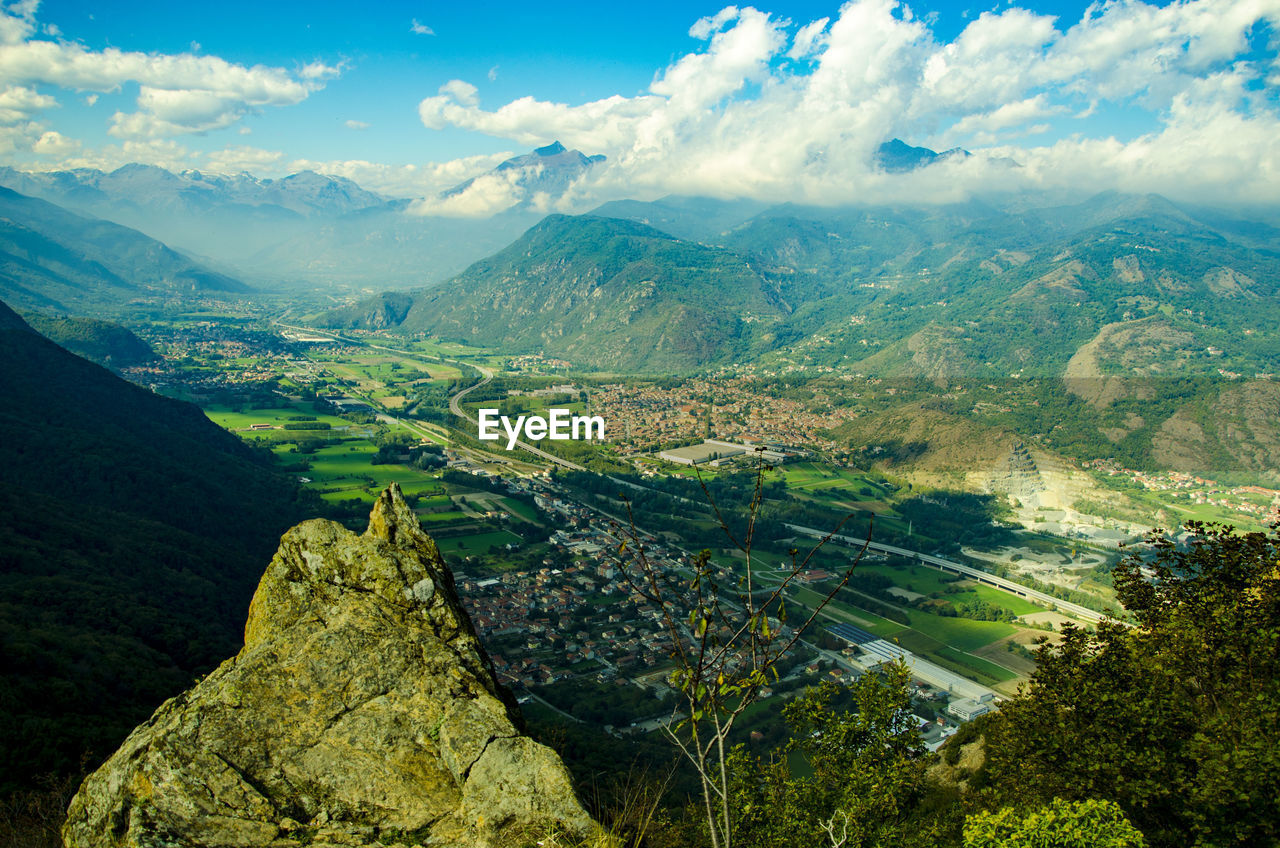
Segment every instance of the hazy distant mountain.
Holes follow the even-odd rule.
[[[333,219],[347,213],[385,204],[387,200],[344,178],[305,172],[274,180],[258,179],[247,174],[231,176],[207,175],[194,170],[176,174],[155,166],[130,164],[111,172],[84,169],[58,172],[27,173],[8,168],[0,169],[0,184],[78,211],[138,229],[166,243],[234,267],[260,251],[308,231],[314,221]]]
[[[248,174],[230,175],[206,174],[192,170],[175,174],[159,167],[133,163],[110,172],[88,169],[30,173],[0,167],[0,183],[25,193],[101,215],[118,210],[166,210],[176,214],[204,214],[229,206],[259,210],[264,215],[331,216],[382,204],[387,200],[345,178],[305,171],[277,179],[260,179]]]
[[[83,314],[102,309],[115,310],[127,303],[211,293],[243,293],[251,290],[237,279],[212,271],[140,232],[103,220],[77,215],[49,202],[0,188],[0,297],[24,308],[48,309]]]
[[[572,182],[580,177],[593,166],[604,161],[606,157],[602,154],[588,156],[577,150],[567,150],[558,140],[549,145],[538,148],[529,153],[506,160],[482,177],[472,178],[443,192],[442,196],[446,198],[462,194],[484,176],[501,176],[511,181],[523,199],[522,203],[527,204],[538,194],[546,194],[553,198],[563,194]]]
[[[189,171],[176,174],[154,166],[131,164],[111,172],[89,170],[30,173],[0,167],[0,185],[88,214],[128,226],[221,267],[228,275],[241,276],[263,286],[341,284],[347,286],[410,287],[439,283],[510,242],[543,216],[523,205],[491,217],[463,218],[418,215],[410,200],[385,198],[341,177],[304,172],[277,179],[259,179],[247,174],[228,176]],[[575,177],[600,160],[553,145],[501,164],[494,172],[509,175],[523,191],[558,195]]]
[[[782,315],[765,281],[741,258],[725,251],[685,242],[647,226],[617,219],[552,215],[542,221],[513,244],[441,286],[418,293],[399,327],[516,352],[539,352],[603,369],[645,372],[686,371],[709,363],[748,358],[769,347],[768,330]],[[357,306],[355,311],[381,317],[394,306],[381,297]],[[326,323],[350,327],[352,310],[330,312]]]
[[[507,245],[544,216],[540,213],[516,208],[484,219],[414,215],[411,202],[400,200],[352,212],[338,218],[313,220],[298,231],[286,232],[279,241],[234,261],[252,279],[315,286],[338,283],[348,286],[388,288],[410,288],[439,283],[459,273],[471,263]]]
[[[1157,376],[1280,372],[1280,351],[1267,327],[1280,324],[1280,232],[1256,225],[1245,243],[1162,197],[1104,194],[1076,204],[1036,208],[1022,198],[927,207],[771,207],[735,225],[750,208],[732,202],[670,198],[652,203],[618,202],[600,208],[705,236],[709,244],[693,244],[639,223],[594,217],[549,219],[506,250],[476,264],[444,287],[415,295],[412,306],[376,298],[330,316],[335,325],[374,328],[400,327],[516,350],[538,350],[593,367],[686,370],[752,356],[898,376],[921,376],[941,382],[964,377],[1099,375]],[[687,302],[712,324],[688,330],[690,345],[676,353],[653,350],[653,338],[671,344],[673,305]],[[741,326],[721,323],[726,312],[740,316]],[[755,303],[742,301],[744,291],[760,297]]]
[[[636,221],[656,228],[682,239],[719,244],[728,231],[767,209],[771,204],[754,200],[730,200],[669,196],[655,201],[622,200],[606,202],[589,214]]]
[[[882,170],[893,173],[907,172],[933,164],[936,160],[952,157],[966,157],[971,154],[960,148],[953,148],[939,153],[928,148],[911,146],[897,137],[880,145],[876,154],[876,162]]]

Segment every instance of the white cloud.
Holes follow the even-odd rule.
[[[430,27],[421,23],[416,18],[411,21],[410,33],[421,35],[435,35],[434,30]]]
[[[0,44],[15,44],[20,43],[28,38],[34,33],[36,28],[34,18],[35,12],[38,6],[37,2],[11,3],[6,7],[0,9]]]
[[[191,52],[176,54],[146,53],[109,48],[96,51],[76,42],[35,38],[35,3],[25,3],[0,10],[0,85],[12,90],[52,85],[82,93],[91,106],[98,93],[117,92],[127,83],[139,84],[138,112],[115,112],[108,131],[119,138],[141,141],[190,133],[200,133],[228,126],[258,108],[297,104],[343,70],[343,66],[316,61],[300,66],[296,72],[259,65],[248,67],[213,56],[201,56]]]
[[[62,158],[78,152],[81,148],[81,142],[68,138],[55,131],[46,131],[34,143],[32,147],[33,152],[39,155],[57,158]]]
[[[53,168],[89,168],[109,171],[130,163],[138,163],[154,165],[174,171],[180,171],[194,166],[197,161],[190,150],[172,139],[154,139],[143,141],[128,140],[118,144],[108,145],[92,150],[87,150],[77,156],[70,156],[49,164]]]
[[[819,49],[823,42],[823,34],[830,19],[825,17],[801,27],[793,39],[793,45],[787,54],[788,58],[799,60],[807,58]]]
[[[284,159],[284,154],[278,151],[272,151],[246,146],[239,146],[211,153],[205,159],[203,169],[214,173],[233,174],[244,172],[259,174],[276,168]]]
[[[0,125],[10,125],[28,120],[38,113],[56,106],[57,102],[53,97],[39,93],[30,87],[13,86],[0,91]]]
[[[1036,119],[1067,111],[1062,106],[1050,106],[1047,94],[1041,93],[1032,98],[1005,104],[990,112],[968,115],[958,121],[949,128],[949,135],[958,137],[981,131],[991,133],[1011,127],[1017,127]]]
[[[708,39],[712,34],[721,30],[725,24],[739,16],[740,10],[735,5],[724,8],[714,16],[701,18],[693,24],[688,32],[691,37],[704,40]]]
[[[505,172],[494,174],[484,174],[476,178],[463,192],[447,197],[432,196],[415,201],[409,208],[410,214],[445,217],[488,217],[511,207],[524,198],[524,192],[519,184],[519,173]]]
[[[672,192],[834,204],[856,200],[958,200],[977,190],[1049,187],[1159,192],[1195,200],[1273,200],[1280,195],[1280,43],[1266,34],[1280,26],[1280,0],[1172,0],[1159,6],[1136,0],[1108,0],[1091,5],[1077,18],[1048,16],[1006,3],[972,18],[958,35],[942,41],[933,29],[936,16],[915,17],[896,0],[850,0],[830,17],[792,22],[756,8],[731,6],[691,24],[697,47],[657,70],[646,92],[577,103],[522,97],[486,108],[471,81],[452,79],[417,105],[421,122],[430,129],[456,127],[508,140],[521,149],[558,139],[585,152],[609,155],[554,205],[571,209],[618,196],[654,197]],[[228,128],[246,135],[245,116],[299,103],[346,70],[345,62],[304,61],[287,68],[238,64],[207,55],[130,52],[60,40],[37,23],[35,0],[0,6],[0,154],[21,153],[65,166],[112,167],[132,161],[182,168],[284,172],[305,168],[348,177],[386,195],[428,197],[476,176],[469,190],[442,202],[421,202],[415,209],[427,214],[485,215],[523,199],[510,179],[480,176],[511,153],[424,164],[386,164],[361,160],[313,161],[243,146],[212,153],[195,152],[178,143],[182,136]],[[44,123],[46,115],[73,96],[93,106],[100,94],[130,90],[137,85],[136,106],[102,114],[116,142],[90,152]],[[908,174],[887,174],[874,167],[875,147],[893,136],[939,149],[960,144],[976,153]],[[1110,137],[1108,117],[1128,112],[1123,138]],[[430,35],[430,27],[414,20],[413,31]],[[365,123],[351,118],[342,126],[362,130]]]
[[[343,124],[347,129],[358,130],[363,130],[369,128],[370,124],[363,121],[352,119],[348,119]]]
[[[432,196],[488,171],[515,154],[509,151],[461,158],[441,163],[391,165],[363,160],[322,161],[303,159],[291,160],[283,169],[289,172],[312,170],[318,173],[345,177],[370,190],[392,197],[419,197]]]
[[[320,61],[314,61],[303,65],[298,70],[298,75],[306,80],[319,81],[331,79],[339,76],[347,67],[346,62],[341,62],[335,65],[330,65]]]
[[[567,146],[610,156],[576,190],[583,203],[593,197],[704,194],[827,203],[884,198],[937,199],[1000,186],[1157,191],[1184,197],[1280,196],[1280,118],[1276,110],[1277,44],[1250,44],[1266,26],[1280,27],[1280,0],[1178,0],[1159,7],[1135,0],[1094,3],[1075,21],[1013,7],[979,14],[951,41],[938,41],[930,18],[918,19],[895,0],[850,0],[835,18],[794,25],[757,9],[730,7],[694,23],[689,34],[707,43],[658,72],[646,93],[571,104],[522,97],[490,110],[480,107],[474,86],[455,80],[419,104],[427,128],[460,127],[528,145],[559,137]],[[939,147],[962,142],[977,154],[907,175],[885,175],[874,166],[875,147],[894,136]],[[1150,130],[1128,142],[1077,135],[1106,123],[1080,121],[1105,109],[1104,115],[1136,109]],[[1048,134],[1062,139],[1039,147],[1010,145],[1010,140]],[[500,186],[488,186],[475,208],[501,195]],[[1025,165],[1010,169],[1005,156]]]

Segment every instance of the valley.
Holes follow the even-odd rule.
[[[650,539],[652,555],[674,576],[686,573],[694,553],[707,547],[726,578],[745,567],[740,552],[726,545],[712,502],[735,524],[757,473],[763,495],[751,567],[765,586],[789,559],[788,550],[816,543],[790,527],[869,527],[876,542],[948,558],[1092,610],[1116,609],[1109,574],[1120,544],[1183,520],[1224,521],[1249,530],[1274,519],[1278,494],[1256,481],[1220,482],[1188,473],[1129,469],[1108,455],[1082,459],[1052,450],[1047,434],[1020,435],[1003,425],[1012,409],[1051,390],[1025,381],[955,381],[943,392],[927,380],[884,378],[794,366],[781,373],[763,363],[715,368],[698,375],[654,378],[581,371],[565,363],[419,335],[316,328],[265,310],[227,322],[201,315],[138,329],[164,362],[134,366],[130,374],[166,393],[198,402],[211,420],[273,456],[277,466],[315,496],[321,513],[356,526],[380,490],[395,481],[454,569],[464,598],[505,682],[527,697],[531,715],[594,722],[620,733],[662,734],[655,723],[674,694],[663,684],[669,665],[667,637],[623,577],[629,564],[617,552],[631,531]],[[859,645],[877,638],[912,657],[918,683],[917,712],[934,718],[938,744],[960,724],[947,710],[948,700],[1011,696],[1035,666],[1029,649],[1072,619],[1055,602],[1039,603],[894,555],[872,553],[834,598],[778,688],[780,706],[807,681],[857,675],[877,660]],[[606,439],[600,444],[540,442],[541,455],[476,440],[474,417],[482,405],[516,416],[561,408],[606,419]],[[818,602],[857,550],[830,543],[822,545],[787,598],[799,611]],[[764,709],[742,733],[777,737],[778,706]],[[762,470],[757,447],[768,446],[772,458]]]
[[[365,4],[355,14],[311,3],[201,7],[16,1],[0,4],[0,845],[4,848],[551,848],[1152,848],[1280,846],[1280,193],[1280,0],[954,3],[892,0],[734,5]]]
[[[38,329],[151,391],[196,404],[301,492],[303,510],[358,528],[381,491],[394,482],[449,562],[498,672],[537,721],[573,723],[660,746],[674,696],[670,636],[628,580],[627,538],[641,538],[668,577],[685,582],[704,549],[719,580],[778,587],[795,555],[809,559],[781,597],[798,613],[825,608],[735,738],[763,752],[783,737],[782,706],[818,680],[850,681],[894,657],[913,669],[912,707],[932,748],[1029,682],[1036,642],[1118,610],[1111,574],[1123,551],[1156,527],[1181,540],[1184,521],[1221,522],[1251,532],[1279,520],[1280,362],[1264,328],[1274,315],[1274,259],[1159,198],[1102,197],[1017,217],[983,204],[930,209],[829,210],[705,201],[607,204],[595,216],[548,215],[499,251],[432,287],[380,293],[336,274],[325,288],[211,272],[158,244],[17,194],[2,199],[36,231],[62,232],[64,256],[52,261],[13,236],[9,253],[31,269],[11,291]],[[514,450],[476,438],[479,408],[510,416],[546,416],[552,408],[605,420],[603,441],[524,441]],[[391,215],[379,199],[334,182],[359,209],[325,206],[312,178],[287,185],[241,184],[265,215],[285,200],[315,228],[347,215]],[[868,532],[875,543],[844,586],[840,580]],[[730,542],[751,526],[749,554]],[[821,538],[838,526],[845,543]],[[136,274],[144,260],[163,270]]]

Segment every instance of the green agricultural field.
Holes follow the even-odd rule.
[[[851,622],[883,638],[928,639],[934,644],[953,647],[968,652],[983,647],[1015,633],[1018,628],[1008,622],[989,622],[940,616],[900,606],[910,622],[909,626],[885,619],[843,601],[833,601],[828,609],[842,614],[837,617]],[[821,597],[811,589],[803,588],[796,593],[803,602],[811,604]],[[912,630],[919,636],[913,637],[903,634]],[[916,640],[916,645],[926,648],[928,644]]]
[[[891,487],[877,476],[841,468],[835,468],[812,462],[804,462],[785,466],[780,471],[791,497],[820,504],[829,508],[853,511],[864,510],[876,513],[878,521],[887,521],[896,527],[898,520],[892,514]]]
[[[1262,532],[1266,529],[1258,518],[1214,504],[1196,504],[1189,502],[1163,502],[1151,497],[1152,502],[1171,511],[1180,522],[1192,520],[1226,524],[1230,524],[1244,532]]]
[[[293,416],[313,416],[316,422],[327,423],[334,429],[351,427],[351,423],[335,415],[313,412],[309,404],[304,407],[284,406],[267,409],[244,409],[238,412],[227,406],[210,405],[204,408],[205,414],[218,425],[231,430],[242,430],[256,424],[266,423],[275,426],[282,426],[288,423],[301,423],[289,421]]]
[[[1017,616],[1046,611],[1047,607],[1042,606],[987,585],[972,583],[965,591],[946,597],[950,601],[971,602],[975,599],[980,599],[994,605],[1003,607],[1010,610]],[[1100,584],[1095,584],[1097,588],[1089,591],[1110,591],[1110,587],[1105,587]]]
[[[856,491],[865,487],[871,488],[877,498],[884,496],[886,492],[883,482],[876,478],[843,468],[833,468],[816,462],[802,462],[784,466],[781,470],[789,488],[800,489],[848,488]]]
[[[432,512],[428,512],[420,514],[422,521],[428,524],[441,524],[473,520],[466,512],[455,510],[452,511]]]
[[[310,466],[308,470],[298,473],[311,481],[306,487],[321,491],[326,500],[342,500],[358,497],[370,503],[389,483],[398,482],[406,495],[424,495],[431,497],[444,490],[442,484],[427,472],[401,465],[386,464],[373,465],[370,460],[377,450],[369,442],[361,440],[348,440],[336,445],[326,446],[311,454],[279,453],[287,460],[306,460]]]
[[[948,573],[927,566],[916,564],[870,562],[859,565],[856,573],[863,574],[873,573],[882,574],[893,580],[895,585],[906,590],[926,595],[936,592],[942,594],[942,599],[956,603],[970,603],[979,599],[994,605],[1009,609],[1017,615],[1046,611],[1044,607],[993,587],[969,581],[959,581],[964,590],[947,595],[947,587],[955,587],[957,582],[948,582]]]
[[[542,517],[538,510],[527,503],[510,498],[501,497],[496,499],[501,502],[504,507],[513,513],[530,522],[537,524],[542,522]]]
[[[376,450],[370,443],[361,441],[327,446],[305,456],[310,464],[310,470],[306,475],[318,484],[343,480],[370,478],[375,468],[370,461]],[[381,466],[384,470],[390,466]]]
[[[493,350],[486,348],[471,347],[460,343],[450,342],[444,342],[433,339],[415,341],[406,345],[404,349],[423,354],[458,359],[465,357],[491,355]]]
[[[466,535],[453,536],[436,540],[438,548],[444,553],[466,555],[487,553],[490,547],[495,546],[501,547],[507,544],[522,544],[523,540],[514,534],[504,530],[498,530]]]
[[[462,374],[461,370],[455,366],[447,364],[435,363],[420,363],[420,367],[428,372],[434,381],[446,381],[460,378]]]
[[[1020,676],[1010,670],[991,662],[948,646],[930,653],[929,658],[941,665],[967,677],[971,677],[987,685],[1015,680]]]
[[[987,622],[961,618],[944,617],[909,609],[907,613],[913,629],[937,639],[944,644],[967,651],[972,651],[1009,636],[1018,631],[1015,626],[1006,622]]]
[[[401,488],[406,497],[416,493],[417,499],[417,509],[431,509],[431,507],[449,506],[449,497],[444,493],[444,484],[432,479],[427,479],[420,483],[401,483]]]

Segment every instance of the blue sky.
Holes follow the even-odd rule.
[[[1085,178],[1105,186],[1225,198],[1279,187],[1257,181],[1259,169],[1279,176],[1275,29],[1280,0],[1199,0],[1154,4],[1009,3],[775,2],[739,9],[716,3],[489,3],[481,10],[441,3],[221,3],[214,5],[51,2],[6,4],[0,37],[0,158],[23,167],[114,167],[126,161],[273,175],[304,167],[347,175],[386,193],[420,197],[488,169],[504,156],[555,139],[611,159],[581,190],[582,198],[679,192],[829,202],[885,193],[929,197],[995,183],[1071,184]],[[927,180],[889,181],[875,171],[869,152],[893,135],[934,147],[963,146],[979,155],[945,175],[946,191]],[[508,201],[499,185],[486,190],[452,212],[487,213]]]

